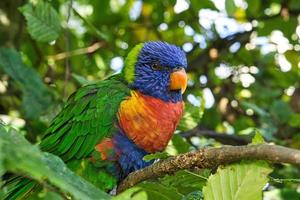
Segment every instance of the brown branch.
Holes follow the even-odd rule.
[[[66,22],[67,26],[66,27],[64,36],[65,38],[65,48],[67,52],[70,51],[70,42],[71,44],[70,38],[70,34],[68,24],[69,24],[69,20],[71,16],[71,10],[73,2],[73,0],[70,0],[68,9]],[[70,78],[71,72],[70,60],[69,57],[66,57],[65,62],[65,71],[64,84],[63,97],[66,98],[67,94],[67,84]]]
[[[250,143],[251,142],[250,138],[247,137],[230,134],[225,133],[221,133],[211,130],[202,128],[201,126],[198,126],[193,129],[192,129],[181,134],[180,135],[185,138],[190,138],[194,136],[209,138],[215,139],[217,141],[225,145],[235,145],[233,146],[240,145],[245,145]]]
[[[274,163],[288,163],[300,167],[300,151],[276,145],[260,144],[262,145],[238,146],[226,146],[218,148],[203,148],[197,151],[178,155],[167,159],[159,161],[146,168],[136,171],[128,175],[119,185],[117,191],[119,193],[130,187],[131,187],[147,179],[161,177],[167,174],[173,173],[179,170],[187,169],[200,168],[208,168],[212,169],[217,167],[217,166],[234,162],[239,161],[243,159],[250,159],[265,160]]]
[[[51,55],[47,56],[47,59],[50,60],[61,60],[70,57],[79,55],[92,53],[94,52],[105,45],[105,43],[101,41],[102,42],[97,42],[93,44],[90,46],[78,49],[71,51],[63,52],[55,55]]]

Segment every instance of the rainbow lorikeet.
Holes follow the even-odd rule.
[[[131,172],[145,167],[153,163],[153,161],[144,161],[143,157],[148,154],[164,150],[172,136],[183,113],[184,105],[181,94],[185,91],[187,84],[187,76],[185,72],[187,65],[185,53],[179,48],[165,42],[156,42],[148,42],[135,46],[128,55],[125,61],[125,65],[121,73],[110,77],[102,81],[84,86],[70,96],[61,112],[57,115],[48,129],[39,146],[44,151],[50,152],[61,157],[71,169],[105,191],[111,190],[114,186]],[[20,182],[13,187],[6,199],[17,199],[22,196],[27,195],[30,190],[39,187],[34,181],[23,178],[14,178]],[[84,164],[84,169],[79,168]]]

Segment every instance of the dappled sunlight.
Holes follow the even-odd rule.
[[[117,72],[120,72],[124,65],[124,62],[122,57],[116,57],[112,58],[110,65],[111,69],[112,69]]]
[[[175,3],[174,9],[175,13],[180,13],[188,9],[189,8],[189,4],[188,1],[184,0],[176,0],[176,5]]]
[[[281,71],[283,72],[287,72],[291,70],[292,67],[291,64],[286,58],[283,54],[277,54],[276,57],[276,61],[279,66]]]
[[[279,1],[243,0],[168,0],[154,1],[132,0],[35,0],[23,1],[1,0],[0,7],[0,174],[0,185],[9,183],[6,171],[18,175],[26,174],[25,181],[39,186],[42,190],[28,193],[39,199],[95,199],[114,200],[133,199],[137,200],[168,199],[173,200],[194,199],[217,200],[235,198],[239,200],[273,200],[300,199],[299,163],[300,133],[300,9],[298,0]],[[27,192],[27,187],[0,188],[0,199],[5,195],[21,195],[22,191]],[[167,43],[152,42],[148,41],[162,41]]]
[[[3,10],[0,9],[0,24],[2,24],[4,26],[9,26],[10,25],[10,21],[6,14]]]

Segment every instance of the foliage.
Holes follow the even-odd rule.
[[[45,152],[41,152],[37,147],[32,145],[21,136],[12,129],[6,131],[2,125],[0,127],[1,155],[0,160],[2,164],[2,173],[4,168],[12,172],[24,174],[40,182],[48,181],[55,186],[59,188],[63,192],[72,196],[76,199],[110,199],[110,197],[105,193],[101,191],[80,177],[75,175],[72,171],[68,169],[61,159],[51,154]]]
[[[217,172],[209,177],[205,187],[203,188],[203,192],[205,199],[212,200],[228,200],[226,199],[236,200],[240,199],[247,200],[251,200],[253,199],[258,200],[262,199],[262,193],[263,187],[265,187],[268,181],[268,176],[272,171],[272,169],[266,161],[242,161],[239,163],[231,164],[224,167],[219,165]],[[261,134],[257,130],[252,140],[252,145],[264,143],[264,140]]]
[[[22,108],[25,114],[25,117],[30,118],[35,118],[42,114],[46,108],[47,109],[51,104],[51,95],[49,90],[44,84],[39,76],[35,70],[24,65],[21,60],[19,53],[12,49],[2,48],[0,50],[0,58],[1,62],[0,65],[0,69],[1,69],[14,80],[14,84],[21,90],[22,94]]]
[[[205,199],[212,200],[237,200],[241,199],[246,200],[251,200],[253,199],[258,200],[262,199],[262,188],[266,185],[268,180],[267,176],[272,170],[265,161],[256,161],[254,162],[244,162],[236,164],[232,164],[222,168],[219,167],[217,173],[209,177],[207,184],[203,189],[203,192]]]
[[[56,11],[49,3],[40,1],[35,5],[30,4],[32,3],[28,3],[22,7],[20,9],[25,17],[27,21],[28,32],[29,32],[32,37],[38,41],[45,42],[49,42],[53,41],[58,38],[61,31],[61,29],[59,17],[57,12]]]
[[[112,199],[144,199],[147,197],[152,200],[159,199],[173,200],[174,199],[190,199],[195,196],[197,200],[202,195],[201,188],[205,185],[209,171],[203,170],[205,171],[197,171],[193,172],[187,171],[179,171],[172,175],[168,175],[162,178],[155,182],[149,182],[149,181],[141,183],[134,187],[129,189]]]
[[[62,106],[67,97],[81,86],[104,78],[119,71],[124,64],[126,55],[136,44],[150,40],[163,40],[181,46],[186,53],[189,63],[188,73],[189,81],[184,97],[186,104],[186,111],[177,131],[165,152],[151,155],[144,159],[158,158],[163,159],[170,155],[184,153],[203,146],[217,146],[231,142],[218,139],[219,134],[226,134],[230,136],[254,138],[253,143],[270,142],[294,148],[300,148],[300,88],[299,19],[300,8],[298,0],[269,0],[263,2],[259,0],[226,1],[196,0],[164,0],[160,1],[118,0],[68,0],[1,0],[0,8],[0,120],[17,130],[9,128],[8,133],[1,128],[0,148],[0,174],[4,174],[7,170],[27,175],[39,181],[46,182],[62,191],[78,198],[93,198],[104,194],[68,170],[59,158],[50,154],[40,152],[37,147],[26,142],[20,133],[33,144],[38,143],[42,135]],[[256,162],[241,162],[221,168],[207,180],[211,171],[184,171],[156,180],[144,182],[113,198],[120,199],[210,199],[207,195],[213,189],[218,193],[229,188],[217,182],[214,188],[210,187],[210,183],[217,180],[228,181],[225,177],[230,173],[237,175],[235,180],[245,180],[245,187],[239,186],[244,196],[244,188],[249,189],[248,195],[255,191],[260,191],[267,180],[270,169],[263,164]],[[299,169],[288,165],[275,165],[269,185],[262,193],[264,197],[279,200],[298,198],[299,181],[276,182],[271,180],[286,180],[299,179]],[[31,198],[42,199],[58,199],[61,194],[46,187]],[[198,136],[183,137],[183,133],[197,127]],[[254,169],[262,171],[263,176],[257,177],[252,173]],[[216,137],[205,135],[205,131],[216,133]],[[239,176],[241,172],[251,174],[246,177]],[[58,176],[62,169],[65,176]],[[16,162],[15,158],[19,159],[22,164]],[[0,199],[4,192],[0,190]],[[253,183],[255,177],[258,181]]]

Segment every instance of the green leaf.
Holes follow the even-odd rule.
[[[202,200],[203,198],[203,193],[200,191],[194,191],[185,196],[182,200]]]
[[[237,9],[237,8],[235,4],[234,0],[226,0],[225,3],[225,8],[226,10],[228,15],[230,16],[234,16],[235,12]]]
[[[179,194],[175,189],[171,187],[167,187],[157,182],[143,182],[132,188],[122,193],[117,196],[112,198],[114,200],[140,200],[144,199],[151,200],[158,200],[156,199],[165,200],[181,200],[183,197],[183,195]]]
[[[163,185],[158,182],[143,182],[132,188],[131,188],[112,198],[114,200],[129,200],[133,199],[140,200],[144,199],[151,200],[158,200],[156,199],[165,200],[181,200],[183,197],[183,195],[179,194],[175,189],[171,187],[167,187]]]
[[[273,102],[271,106],[270,111],[280,122],[287,122],[289,119],[292,113],[292,111],[289,105],[285,102],[281,100],[277,100]]]
[[[259,9],[260,11],[261,1],[259,0],[247,0],[248,7],[247,10],[250,14],[252,16],[250,17],[257,16]]]
[[[268,181],[268,175],[272,170],[265,161],[242,161],[244,162],[229,165],[225,167],[219,167],[216,174],[210,176],[208,180],[207,184],[203,189],[204,198],[207,200],[258,200],[262,199],[262,190]]]
[[[135,186],[133,187],[128,189],[121,193],[116,196],[112,197],[112,200],[138,200],[147,199],[147,194],[141,190],[141,188],[137,186]],[[133,197],[134,195],[134,199]]]
[[[243,102],[245,101],[241,102],[241,105],[247,109],[248,108],[252,109],[253,111],[262,117],[266,117],[269,116],[269,113],[268,113],[264,110],[258,106],[254,104],[249,102]]]
[[[19,174],[25,174],[30,177],[44,184],[46,180],[50,183],[58,188],[62,191],[72,196],[76,199],[83,199],[81,200],[90,199],[103,199],[105,200],[110,199],[110,196],[105,193],[101,191],[91,184],[75,174],[73,171],[69,170],[60,158],[56,156],[49,153],[44,153],[39,150],[37,146],[32,145],[24,139],[24,137],[17,133],[12,129],[8,132],[1,128],[0,133],[0,141],[3,145],[1,149],[4,154],[2,158],[5,168],[10,171]]]
[[[144,156],[143,159],[145,161],[149,161],[155,159],[165,159],[169,157],[169,155],[165,152],[156,152],[158,153],[149,154]]]
[[[290,15],[289,19],[285,20],[281,17],[271,18],[270,19],[266,21],[260,22],[260,25],[257,30],[258,36],[266,36],[270,35],[272,31],[277,30],[283,31],[282,32],[286,38],[291,38],[291,37],[295,32],[295,30],[298,24],[297,19],[297,17],[291,16]],[[277,26],[280,24],[285,24],[285,26]]]
[[[171,141],[172,141],[172,144],[176,150],[177,154],[181,153],[185,153],[191,150],[191,145],[179,134],[174,134]]]
[[[189,1],[191,2],[191,7],[195,10],[203,9],[207,9],[216,10],[215,4],[212,1],[208,0],[200,0],[202,1],[194,0]]]
[[[48,107],[52,105],[52,97],[48,89],[41,79],[38,73],[32,68],[25,66],[22,61],[19,53],[12,49],[6,48],[0,48],[0,70],[4,72],[10,76],[14,81],[17,87],[21,90],[23,95],[22,98],[22,107],[24,111],[27,118],[35,118],[42,114]]]
[[[171,175],[167,175],[155,182],[144,182],[134,187],[127,190],[113,198],[113,200],[145,200],[143,199],[151,200],[155,200],[160,199],[165,200],[182,199],[183,198],[188,199],[192,199],[191,197],[197,195],[205,184],[208,176],[209,176],[208,170],[202,170],[198,172],[191,172],[186,170],[182,170],[175,173]]]
[[[197,191],[202,190],[203,186],[205,186],[207,180],[210,174],[210,170],[200,170],[196,171],[182,170],[171,175],[167,175],[162,178],[159,179],[160,183],[170,188],[171,187],[176,188],[176,190],[180,193],[184,195],[187,195],[194,191]]]
[[[265,142],[263,137],[261,133],[256,129],[255,131],[255,135],[252,140],[252,143],[250,144],[261,144]]]
[[[82,85],[85,85],[90,83],[92,82],[88,80],[84,77],[74,73],[72,73],[72,77],[79,83]]]
[[[293,200],[300,199],[300,195],[299,191],[295,188],[282,188],[280,192],[281,199],[288,200]]]
[[[29,32],[29,33],[32,37],[34,39],[41,42],[50,42],[56,40],[59,36],[61,29],[60,21],[58,13],[56,11],[49,3],[41,1],[37,1],[39,2],[35,5],[30,4],[32,3],[27,3],[27,4],[20,8],[20,10],[25,17],[27,21],[27,28]]]
[[[25,200],[64,200],[64,198],[58,194],[54,192],[43,190],[43,191],[36,193],[35,193]]]
[[[298,65],[298,64],[300,61],[300,57],[298,52],[291,50],[287,51],[284,54],[286,58],[291,64],[293,68],[297,69]]]
[[[296,113],[294,114],[292,114],[288,122],[289,125],[293,127],[300,127],[300,114]]]
[[[181,200],[183,196],[178,193],[175,189],[164,186],[162,184],[151,182],[145,182],[138,185],[148,194],[148,200],[152,200],[151,199],[155,200],[159,199],[164,200],[164,199],[169,200]],[[149,198],[150,197],[152,198]]]

